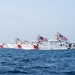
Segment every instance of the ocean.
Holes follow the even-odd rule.
[[[0,75],[75,75],[75,50],[31,50],[15,49],[0,49]]]

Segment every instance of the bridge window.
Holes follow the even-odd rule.
[[[72,46],[75,47],[75,45]]]
[[[62,46],[62,44],[59,45]]]

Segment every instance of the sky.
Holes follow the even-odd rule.
[[[55,37],[56,32],[58,32],[65,36],[66,37],[67,37],[70,42],[75,42],[75,0],[0,0],[0,43],[8,43],[12,41],[17,37],[21,39],[22,40],[27,40],[31,41],[32,40],[36,40],[37,35],[39,34],[44,37],[47,37],[49,39],[54,39]]]

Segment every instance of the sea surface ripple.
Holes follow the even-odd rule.
[[[75,50],[31,50],[15,49],[0,49],[0,75],[75,75]]]

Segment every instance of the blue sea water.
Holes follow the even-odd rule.
[[[0,75],[75,75],[75,50],[44,50],[46,51],[42,50],[30,50],[14,49],[0,49]]]

